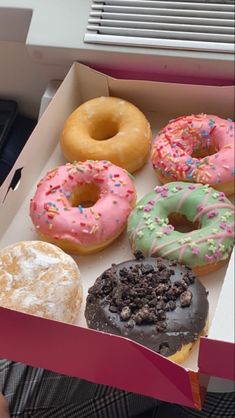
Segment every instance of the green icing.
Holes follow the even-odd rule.
[[[154,191],[149,193],[143,198],[139,202],[130,215],[128,221],[128,235],[133,251],[140,250],[146,256],[160,256],[181,262],[191,267],[217,262],[228,258],[233,246],[234,236],[234,208],[230,201],[226,198],[223,192],[218,192],[206,185],[191,183],[177,182],[173,182],[163,186],[157,186]],[[175,212],[185,215],[189,221],[194,222],[196,219],[200,225],[200,229],[185,233],[177,231],[169,222],[168,216]]]

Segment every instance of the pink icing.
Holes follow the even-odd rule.
[[[164,176],[168,176],[176,180],[188,180],[211,185],[233,181],[235,172],[234,167],[234,122],[211,115],[200,114],[198,115],[184,116],[171,121],[157,136],[154,141],[151,156],[153,167],[161,172]],[[207,150],[209,146],[213,146],[217,151],[215,154],[202,158],[197,158],[191,157],[194,151],[201,149]]]
[[[200,217],[206,213],[211,211],[215,209],[215,210],[221,208],[227,208],[233,210],[233,208],[234,208],[232,204],[213,204],[215,205],[210,205],[201,210],[198,214],[194,217],[193,222],[197,221]]]
[[[190,187],[188,191],[188,192],[185,193],[179,201],[177,206],[176,209],[179,212],[184,203],[188,198],[192,191]],[[196,186],[195,185],[195,189],[197,187],[200,187],[200,185]]]
[[[65,239],[86,246],[99,244],[111,239],[115,236],[124,228],[135,201],[136,195],[132,181],[126,171],[106,161],[88,161],[74,164],[66,164],[48,172],[38,185],[36,193],[31,201],[30,210],[30,214],[34,224],[39,232],[56,239]],[[83,207],[80,205],[73,207],[70,200],[71,193],[81,185],[92,184],[97,186],[99,190],[99,199],[90,207]]]
[[[218,234],[210,235],[206,236],[201,238],[194,241],[194,244],[198,244],[197,245],[203,242],[208,241],[208,239],[215,239],[228,237],[226,233],[216,233]],[[174,248],[167,251],[162,255],[163,257],[167,256],[176,250]],[[188,243],[184,243],[186,244],[183,244],[180,251],[181,251],[181,257],[182,259],[183,252],[188,245]],[[159,248],[162,248],[166,245],[161,245],[163,246],[159,246],[156,250],[159,250]],[[234,238],[234,232],[231,232],[231,234]],[[172,242],[174,242],[173,240]]]

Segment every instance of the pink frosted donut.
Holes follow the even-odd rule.
[[[234,122],[229,119],[223,119],[213,115],[200,114],[198,115],[184,116],[170,121],[168,125],[158,134],[154,141],[151,154],[152,165],[162,183],[167,183],[171,181],[186,181],[207,184],[229,195],[234,193]]]
[[[66,251],[78,254],[86,254],[96,252],[107,246],[122,232],[126,225],[128,217],[136,201],[136,195],[132,180],[126,171],[106,161],[88,161],[79,163],[68,164],[56,168],[48,172],[44,178],[39,182],[35,195],[31,201],[30,208],[30,215],[38,233],[41,238],[57,245]]]

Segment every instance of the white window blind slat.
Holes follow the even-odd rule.
[[[213,51],[230,53],[234,53],[234,14],[235,8],[233,0],[207,0],[187,0],[183,1],[171,0],[162,1],[146,0],[93,0],[84,41],[91,43],[99,43],[117,45],[139,46],[155,48],[169,48]]]

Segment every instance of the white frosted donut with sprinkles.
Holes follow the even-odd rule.
[[[154,141],[151,154],[151,160],[154,168],[160,180],[163,184],[173,181],[186,181],[207,184],[229,195],[234,194],[234,177],[235,173],[234,162],[234,122],[230,119],[224,119],[213,115],[199,114],[197,115],[183,116],[170,121],[168,125],[158,134]]]
[[[64,165],[49,171],[39,183],[35,195],[31,201],[30,208],[30,215],[40,238],[57,245],[66,251],[76,254],[84,254],[93,253],[101,250],[119,236],[126,226],[127,220],[136,200],[136,195],[133,183],[127,172],[107,161],[87,161],[78,163]]]

